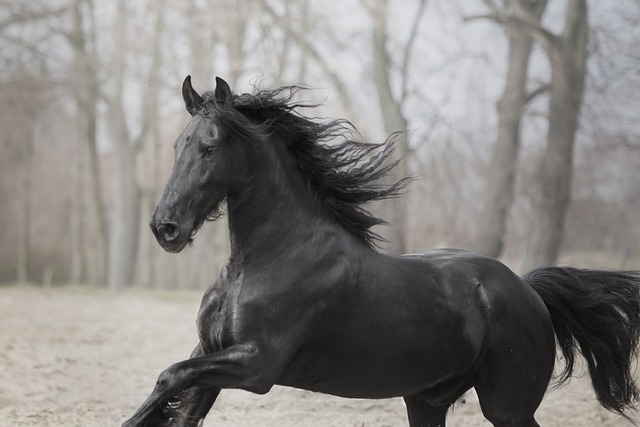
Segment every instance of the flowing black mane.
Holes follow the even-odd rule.
[[[301,170],[307,177],[310,187],[333,214],[335,218],[347,230],[373,246],[381,239],[370,227],[386,222],[363,208],[364,203],[399,196],[408,180],[403,178],[391,184],[382,184],[381,179],[400,162],[391,159],[399,134],[393,134],[382,144],[363,143],[352,138],[358,132],[347,120],[324,121],[302,115],[297,109],[314,107],[318,104],[301,104],[293,101],[295,95],[302,87],[289,86],[273,90],[265,90],[252,94],[233,95],[234,110],[260,124],[266,133],[278,135],[287,142],[289,150],[296,159]],[[204,104],[199,114],[207,115],[215,111],[214,115],[224,114],[219,124],[227,131],[251,137],[249,132],[256,131],[255,127],[247,125],[243,117],[216,109],[213,92],[205,92],[203,96]]]

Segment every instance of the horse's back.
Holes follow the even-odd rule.
[[[447,285],[454,288],[462,286],[470,286],[477,290],[478,297],[489,317],[497,315],[494,310],[500,311],[506,307],[516,308],[526,312],[536,312],[545,317],[548,313],[540,296],[515,273],[503,263],[496,259],[457,249],[437,249],[429,252],[403,255],[398,258],[409,260],[421,260],[446,278]]]

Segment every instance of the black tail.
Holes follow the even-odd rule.
[[[586,360],[594,389],[598,400],[606,408],[625,416],[624,411],[633,408],[639,397],[639,390],[632,377],[631,364],[637,352],[637,346],[640,335],[640,272],[597,271],[558,267],[546,267],[527,273],[523,278],[542,298],[550,313],[558,343],[564,356],[565,367],[557,381],[559,385],[572,375],[576,353],[578,348]]]

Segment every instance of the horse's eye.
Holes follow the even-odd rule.
[[[208,156],[213,155],[215,152],[216,151],[214,147],[207,147],[205,150],[205,154]]]

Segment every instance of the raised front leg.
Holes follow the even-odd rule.
[[[157,419],[160,417],[154,417],[155,421],[153,426],[190,427],[199,427],[215,402],[221,389],[215,389],[199,387],[193,387],[183,391],[179,396],[165,405],[161,412],[162,419]]]
[[[184,390],[177,396],[173,398],[162,407],[161,410],[155,410],[156,416],[153,417],[155,421],[155,425],[179,427],[198,427],[206,416],[215,402],[220,391],[220,388],[209,388],[196,386]],[[190,358],[196,358],[206,355],[201,344],[199,344],[192,353]]]
[[[135,427],[163,425],[158,420],[164,420],[164,425],[175,425],[179,419],[180,415],[172,410],[180,407],[180,395],[187,397],[192,393],[189,389],[195,388],[207,391],[207,399],[199,401],[198,405],[204,405],[199,409],[208,411],[218,393],[221,388],[238,388],[257,393],[265,393],[271,389],[277,377],[274,367],[278,364],[268,363],[271,359],[254,344],[239,344],[215,353],[197,357],[176,363],[160,374],[154,390],[134,415],[124,423],[122,427]],[[192,411],[199,412],[197,407],[192,407]],[[205,405],[210,401],[211,405]]]

